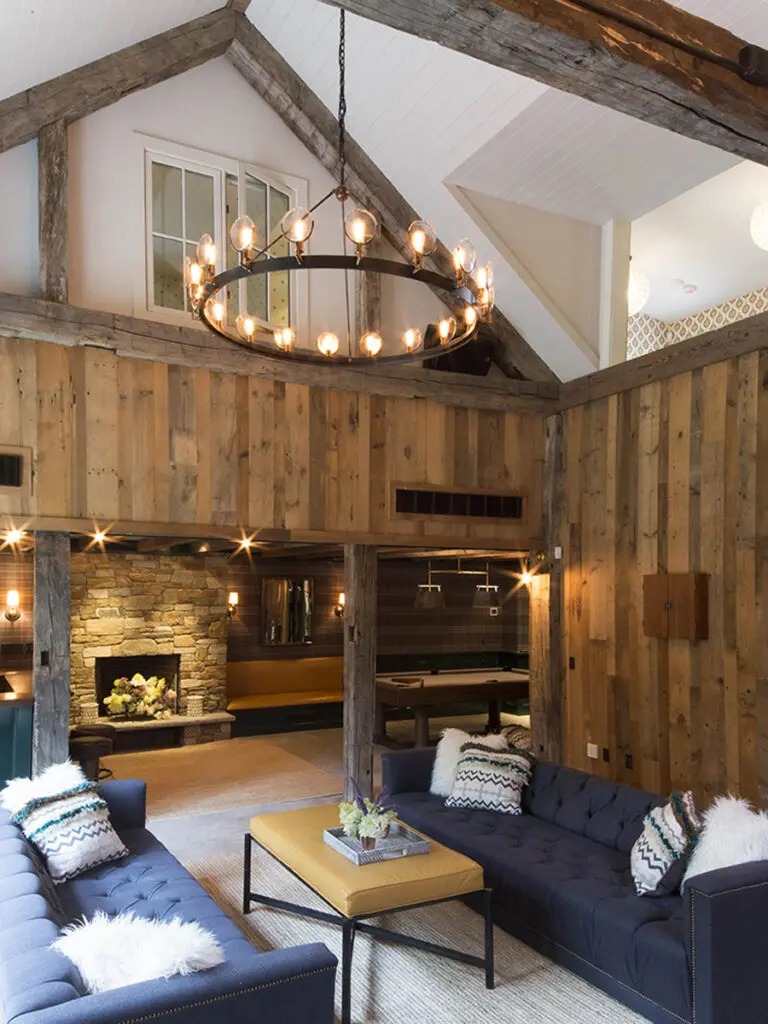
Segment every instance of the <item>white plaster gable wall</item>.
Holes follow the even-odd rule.
[[[0,154],[0,222],[2,226],[4,259],[0,259],[0,290],[15,294],[38,295],[39,290],[38,200],[37,143],[33,141]]]
[[[70,126],[70,302],[84,307],[153,318],[146,310],[145,281],[145,229],[144,152],[154,138],[204,151],[220,155],[307,180],[310,205],[327,193],[336,183],[226,59],[220,58],[166,82],[130,96]],[[443,306],[424,285],[405,281],[395,285],[395,301],[386,305],[383,327],[387,339],[398,339],[406,326],[423,326],[442,315]],[[310,337],[325,329],[347,335],[343,276],[334,272],[314,272],[309,276]],[[333,200],[319,210],[309,251],[342,251],[341,207]],[[354,280],[350,274],[350,293],[354,300]]]

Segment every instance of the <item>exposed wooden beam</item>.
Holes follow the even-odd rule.
[[[233,37],[236,12],[225,8],[191,21],[3,100],[0,104],[0,153],[37,137],[43,127],[57,121],[69,123],[110,105],[129,93],[154,85],[204,63],[225,52]]]
[[[336,118],[262,34],[243,16],[238,16],[235,37],[228,52],[230,60],[257,92],[279,115],[311,153],[338,179],[338,124]],[[410,258],[407,228],[419,216],[402,195],[352,138],[347,139],[347,185],[356,198],[379,213],[385,237],[404,258]],[[493,330],[501,341],[509,360],[507,371],[533,381],[557,382],[557,377],[500,311],[494,311]],[[451,276],[454,271],[451,256],[444,244],[440,243],[431,261],[439,272]],[[457,313],[460,305],[450,293],[438,292],[439,298]]]
[[[377,564],[377,552],[374,546],[355,544],[344,547],[344,581],[346,600],[344,618],[344,665],[343,672],[344,694],[343,708],[344,740],[344,799],[350,799],[352,795],[352,779],[356,780],[365,796],[372,796],[373,784],[373,762],[376,684]]]
[[[58,120],[42,127],[38,137],[39,248],[41,296],[45,299],[60,303],[68,303],[68,203],[67,192],[68,170],[68,129],[64,120]]]
[[[761,313],[748,318],[637,358],[574,380],[561,386],[560,409],[566,409],[684,373],[768,347],[768,313]]]
[[[447,549],[441,548],[427,549],[387,548],[379,550],[379,560],[385,560],[408,559],[412,560],[441,559],[445,558],[474,560],[483,559],[490,561],[512,561],[529,555],[529,549],[506,551],[480,549],[476,550],[464,548],[460,549]]]
[[[37,533],[35,537],[34,568],[34,655],[33,678],[34,702],[32,753],[32,770],[36,775],[52,764],[65,761],[68,757],[70,687],[70,611],[71,593],[70,570],[70,539],[67,533]]]
[[[501,411],[541,412],[554,410],[559,392],[557,385],[515,380],[490,381],[486,379],[436,371],[387,367],[355,368],[307,365],[263,357],[217,338],[206,331],[192,326],[184,328],[143,319],[89,310],[27,297],[0,293],[0,336],[26,338],[68,345],[92,345],[111,349],[119,354],[169,363],[251,375],[320,387],[393,397],[422,397],[443,404]]]
[[[251,0],[227,0],[227,7],[239,14],[245,14],[251,3]]]
[[[599,0],[600,15],[577,0],[413,0],[325,0],[333,5],[480,59],[756,162],[768,165],[768,90],[743,80],[736,72],[690,53],[692,47],[737,65],[744,41],[727,31],[660,0]],[[672,43],[658,39],[659,31],[673,38]]]

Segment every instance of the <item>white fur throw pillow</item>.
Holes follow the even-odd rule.
[[[97,911],[91,920],[69,926],[51,946],[76,965],[89,992],[93,994],[155,979],[188,974],[212,968],[225,961],[223,950],[213,935],[195,922],[186,923],[176,918],[169,921],[160,921],[137,917],[131,913],[121,914],[111,918],[101,911]]]
[[[703,827],[692,853],[683,881],[683,889],[693,877],[709,871],[745,863],[768,859],[768,815],[764,812],[755,813],[747,801],[735,798],[721,796],[716,799],[711,807],[702,815]]]
[[[448,728],[443,731],[437,746],[430,786],[430,794],[448,797],[452,794],[462,746],[469,742],[476,742],[494,750],[507,750],[509,746],[506,737],[500,733],[483,736],[473,736],[460,729]]]

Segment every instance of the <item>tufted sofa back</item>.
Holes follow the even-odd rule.
[[[644,816],[652,808],[666,802],[662,798],[634,788],[598,778],[576,770],[545,763],[535,765],[531,783],[524,791],[523,800],[524,811],[572,832],[586,837],[609,847],[628,852],[640,834]]]

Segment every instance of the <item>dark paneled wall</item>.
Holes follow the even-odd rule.
[[[4,670],[24,670],[32,667],[32,653],[25,650],[25,645],[30,645],[33,640],[33,554],[17,554],[7,551],[0,551],[0,673]],[[8,590],[15,590],[19,592],[22,617],[12,624],[5,617],[6,597]]]

